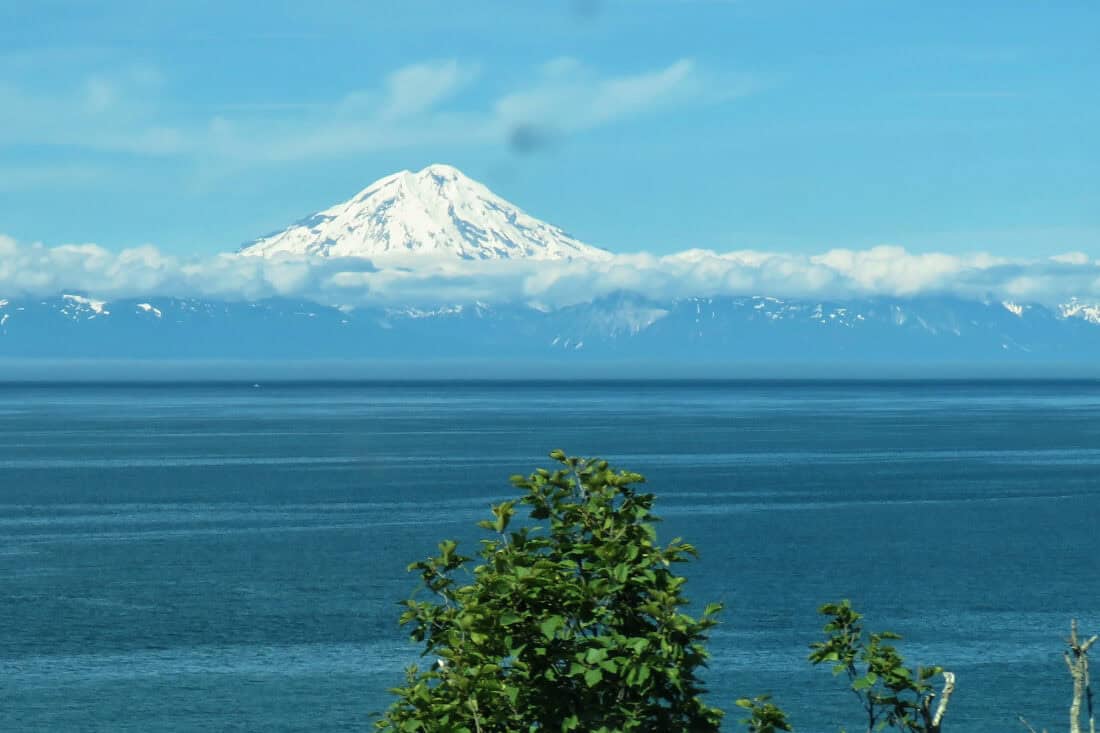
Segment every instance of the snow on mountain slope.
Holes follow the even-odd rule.
[[[1070,302],[1059,305],[1058,310],[1063,319],[1078,318],[1087,322],[1095,324],[1100,324],[1100,304],[1080,302],[1077,298],[1073,298]]]
[[[380,179],[349,200],[308,217],[282,231],[256,240],[240,249],[241,255],[270,256],[281,254],[300,256],[390,258],[416,257],[457,258],[472,260],[523,258],[540,259],[603,259],[610,253],[575,240],[559,228],[532,217],[451,166],[435,164],[415,173],[406,170]]]
[[[97,316],[110,315],[110,311],[106,310],[107,302],[78,295],[66,294],[61,296],[62,301],[61,311],[71,318],[93,318]]]

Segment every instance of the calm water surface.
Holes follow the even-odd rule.
[[[712,642],[711,701],[728,708],[736,697],[771,691],[803,732],[859,725],[853,700],[825,670],[808,667],[805,648],[818,634],[817,604],[848,596],[868,615],[870,626],[903,632],[902,650],[912,661],[943,664],[960,678],[949,718],[953,730],[992,733],[1016,728],[1017,713],[1051,729],[1064,728],[1070,688],[1059,648],[1071,617],[1100,632],[1100,386],[1086,383],[566,384],[0,386],[0,731],[365,730],[417,652],[396,626],[397,604],[415,585],[403,569],[448,536],[472,543],[489,503],[512,495],[507,477],[546,464],[550,448],[603,457],[647,475],[658,499],[662,538],[683,535],[704,554],[688,571],[691,598],[728,604]]]

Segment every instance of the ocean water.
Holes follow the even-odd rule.
[[[711,637],[710,701],[731,710],[736,697],[770,692],[802,731],[833,731],[860,723],[856,702],[828,670],[811,668],[804,658],[822,623],[814,609],[823,602],[850,597],[874,628],[899,631],[902,651],[913,663],[941,664],[959,676],[946,729],[982,733],[1017,729],[1016,715],[1064,731],[1071,686],[1059,653],[1072,617],[1088,632],[1100,631],[1100,387],[1094,383],[571,383],[5,385],[0,393],[0,731],[365,731],[419,651],[396,626],[397,603],[416,587],[404,568],[450,536],[471,548],[490,503],[513,495],[507,477],[545,465],[550,448],[603,457],[647,475],[658,500],[661,539],[682,536],[699,547],[703,558],[685,569],[695,602],[724,601],[723,623]]]

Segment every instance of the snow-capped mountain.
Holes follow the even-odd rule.
[[[453,167],[436,163],[417,172],[401,171],[374,182],[351,199],[310,216],[281,231],[255,240],[242,248],[239,254],[254,256],[278,255],[396,259],[414,257],[458,258],[472,260],[524,258],[539,259],[596,259],[608,257],[608,252],[576,240],[561,229],[534,218]]]

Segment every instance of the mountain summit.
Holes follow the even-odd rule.
[[[436,163],[416,172],[402,171],[376,181],[351,199],[306,218],[281,231],[260,238],[241,248],[240,255],[269,256],[280,254],[337,257],[395,258],[419,257],[478,260],[526,258],[535,259],[603,259],[610,253],[575,240],[559,228],[534,218],[453,167]]]

